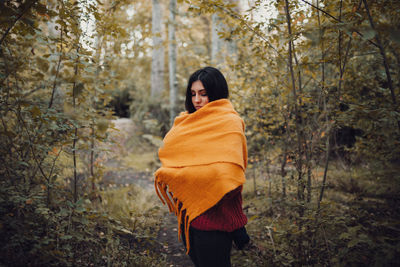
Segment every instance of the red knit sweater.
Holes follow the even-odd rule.
[[[217,230],[222,231],[231,232],[244,226],[247,222],[247,218],[243,212],[242,203],[241,186],[236,189],[228,193],[214,206],[196,218],[191,222],[191,226],[196,229],[201,230],[208,231]]]

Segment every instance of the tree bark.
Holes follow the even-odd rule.
[[[164,51],[162,37],[162,16],[161,5],[159,0],[152,0],[153,7],[152,8],[152,32],[153,48],[152,61],[151,84],[151,98],[155,99],[161,96],[161,94],[164,90],[164,78],[163,80],[164,72]]]
[[[224,62],[224,60],[227,56],[232,59],[237,60],[237,45],[235,41],[231,40],[226,40],[222,39],[218,36],[218,32],[222,32],[227,29],[216,12],[212,16],[212,27],[211,32],[212,30],[211,39],[212,43],[211,52],[211,62],[218,65]],[[234,8],[234,12],[240,13],[240,1],[236,0],[227,0],[231,4],[236,4],[236,8]],[[232,12],[227,11],[222,5],[217,5],[218,8],[232,16]]]
[[[212,14],[212,21],[211,32],[212,30],[211,39],[211,61],[215,64],[217,64],[221,62],[221,53],[223,45],[223,40],[219,38],[218,33],[220,31],[222,31],[222,25],[220,21],[220,19],[217,13]]]
[[[176,113],[177,91],[176,65],[177,56],[176,39],[175,35],[176,23],[176,10],[177,0],[170,0],[169,13],[170,11],[169,32],[169,71],[169,76],[170,98],[170,123],[172,126]]]

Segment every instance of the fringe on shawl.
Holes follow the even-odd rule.
[[[183,223],[184,232],[186,247],[186,254],[188,254],[190,249],[190,242],[189,235],[190,223],[192,219],[189,214],[187,214],[182,202],[175,198],[173,196],[168,190],[168,185],[160,181],[157,176],[155,179],[155,186],[156,192],[158,196],[164,205],[167,204],[170,212],[175,214],[177,218],[178,222],[178,240],[181,241],[181,233],[182,225]],[[182,222],[182,215],[185,210],[185,215],[184,222]]]

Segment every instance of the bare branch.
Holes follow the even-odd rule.
[[[397,111],[398,106],[397,105],[396,96],[394,90],[390,72],[389,67],[388,61],[380,38],[379,32],[377,31],[372,17],[366,0],[363,0],[363,1],[368,17],[371,27],[376,33],[375,39],[376,39],[380,53],[383,59],[383,62],[387,78],[388,87],[389,87],[391,94],[392,101],[395,109]],[[400,121],[397,121],[398,127],[400,131]]]
[[[63,54],[63,29],[61,26],[60,33],[60,54],[57,66],[57,68],[53,84],[52,92],[50,100],[48,107],[49,108],[51,108],[53,103],[54,96],[55,94],[57,81],[59,73],[61,63]]]
[[[40,171],[40,172],[45,179],[46,180],[48,180],[48,178],[44,172],[44,171],[40,163],[33,147],[32,137],[31,136],[28,130],[24,120],[19,112],[16,112],[16,114],[27,135],[29,142],[29,146],[35,162]]]
[[[0,46],[1,46],[4,40],[10,31],[15,25],[17,21],[21,19],[25,14],[38,0],[33,0],[15,19],[9,27],[5,32],[0,40]]]
[[[263,40],[267,45],[277,53],[278,57],[283,58],[281,59],[285,60],[281,54],[279,52],[267,39],[267,38],[258,31],[247,22],[247,21],[240,17],[240,15],[231,10],[225,8],[225,7],[218,5],[214,3],[210,3],[210,5],[212,5],[219,9],[233,18],[238,20],[242,22],[247,28],[257,36]]]
[[[298,180],[298,198],[302,200],[304,197],[304,190],[302,173],[302,169],[303,165],[302,158],[303,151],[302,146],[302,132],[300,128],[301,127],[300,122],[301,119],[299,107],[297,102],[298,100],[296,87],[295,82],[295,78],[293,66],[293,52],[292,43],[293,42],[289,41],[288,54],[288,66],[290,71],[291,79],[292,90],[294,102],[295,118],[296,124],[297,142],[299,157],[296,166],[299,175]],[[285,8],[287,23],[289,39],[293,38],[292,37],[291,23],[291,19],[288,0],[285,0]]]
[[[333,19],[337,22],[343,23],[343,21],[330,14],[322,9],[305,0],[300,0],[307,4],[323,13],[329,17]],[[358,31],[353,29],[352,31],[356,32],[359,36],[363,37],[363,34]],[[377,47],[378,47],[378,44],[370,40],[368,40],[368,42]]]

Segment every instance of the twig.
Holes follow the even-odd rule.
[[[50,202],[50,184],[52,175],[54,170],[55,164],[60,155],[62,151],[63,146],[61,145],[60,149],[53,161],[49,175],[47,182],[47,206],[49,206]]]
[[[351,43],[352,39],[350,38],[348,42],[345,54],[343,61],[343,66],[340,66],[340,75],[338,89],[338,99],[340,99],[341,90],[341,86],[343,81],[344,71],[346,66],[349,53],[351,45]],[[341,65],[341,54],[340,56],[340,60],[339,64]]]
[[[62,151],[63,145],[61,145],[60,149],[53,161],[51,169],[49,175],[49,177],[51,177],[54,170],[55,164],[55,163],[60,155]]]
[[[321,226],[321,227],[323,231],[325,243],[327,249],[329,254],[330,255],[331,253],[328,242],[326,235],[326,232],[323,226]],[[328,262],[328,266],[332,265],[330,263],[330,256],[328,256],[327,258]]]
[[[330,133],[330,129],[328,132],[326,144],[327,148],[326,155],[326,159],[324,169],[324,174],[322,184],[318,201],[318,205],[317,214],[319,214],[320,210],[320,204],[322,200],[326,183],[327,173],[329,164],[329,160],[331,149],[330,139],[329,137]]]
[[[0,46],[0,56],[3,58],[4,62],[5,76],[1,82],[0,83],[1,84],[7,80],[9,75],[10,75],[10,71],[8,66],[8,62],[6,57],[3,52],[3,50]],[[8,81],[7,84],[7,96],[5,101],[7,102],[10,94],[10,87]]]
[[[303,201],[304,197],[304,189],[302,173],[302,169],[303,165],[302,158],[303,151],[301,141],[302,143],[302,133],[300,128],[301,126],[300,120],[301,120],[300,112],[300,108],[297,102],[298,100],[294,74],[292,54],[293,53],[292,49],[292,43],[293,42],[289,41],[288,54],[288,66],[290,71],[292,91],[294,103],[294,107],[296,126],[297,142],[299,157],[296,166],[299,175],[298,180],[298,199]],[[285,9],[289,39],[291,39],[292,35],[291,24],[291,20],[288,0],[285,0]]]
[[[18,20],[20,20],[25,13],[39,0],[33,0],[22,12],[22,13],[17,16],[10,26],[5,32],[0,40],[0,46],[1,46],[4,40],[10,31],[14,26]]]
[[[94,168],[94,155],[95,137],[94,120],[92,117],[91,130],[92,130],[91,137],[91,142],[90,159],[90,173],[92,186],[92,190],[94,193],[95,189],[95,185]]]
[[[75,126],[73,141],[72,150],[73,155],[74,177],[74,191],[73,193],[74,197],[74,201],[76,204],[78,198],[77,191],[77,171],[76,152],[76,145],[78,137],[78,127]],[[72,90],[73,106],[75,112],[76,110],[76,94],[75,96],[76,81],[74,81],[73,84]],[[75,64],[75,68],[74,72],[75,76],[78,74],[78,70],[79,52],[79,46],[78,44],[77,51],[77,56]]]
[[[271,226],[266,226],[266,227],[268,231],[268,235],[269,235],[273,248],[275,258],[276,256],[276,250],[274,242],[271,231]]]
[[[47,176],[45,174],[43,169],[42,168],[41,163],[39,163],[39,162],[32,144],[32,139],[26,126],[24,121],[23,121],[22,117],[19,113],[16,113],[18,119],[21,123],[28,137],[29,142],[29,146],[34,159],[40,171],[40,172],[45,179],[48,180]]]
[[[318,10],[326,15],[331,18],[338,22],[343,23],[343,21],[337,18],[320,8],[305,0],[300,0],[307,4]],[[368,40],[368,42],[377,47],[380,47],[376,43],[370,40]],[[360,36],[363,37],[363,34],[356,30],[351,30],[355,32]]]
[[[41,89],[45,88],[44,87],[43,85],[40,85],[35,88],[23,94],[23,98],[26,98],[32,94],[40,90]]]
[[[368,17],[371,27],[375,32],[376,33],[375,38],[378,44],[377,48],[378,46],[381,55],[383,59],[383,62],[387,78],[387,82],[391,93],[391,96],[395,111],[397,111],[397,107],[398,108],[395,94],[392,81],[388,62],[380,37],[379,33],[376,29],[366,0],[363,0],[363,1]],[[399,130],[400,130],[400,120],[397,121],[397,122]]]
[[[233,18],[238,20],[242,22],[247,28],[257,36],[261,38],[269,47],[275,51],[279,58],[280,58],[285,61],[286,61],[276,48],[267,40],[265,36],[264,36],[260,33],[245,20],[241,18],[238,14],[230,10],[228,10],[222,6],[215,3],[210,3],[207,1],[210,4],[208,5],[214,6],[219,9]]]
[[[8,134],[7,136],[9,140],[10,146],[9,153],[11,158],[12,157],[12,153],[11,148],[15,148],[13,149],[20,155],[18,156],[22,158],[22,156],[23,156],[21,152],[16,148],[12,139]],[[5,115],[4,117],[2,115],[1,119],[4,129],[4,130],[7,134],[8,130],[8,128],[6,123],[5,123],[4,119]],[[6,114],[5,114],[6,116],[8,112],[6,112]]]
[[[59,73],[61,63],[63,54],[63,29],[61,26],[60,33],[60,54],[57,66],[57,68],[53,84],[52,92],[50,100],[48,107],[49,108],[51,108],[53,103],[54,96],[55,94],[57,81]]]
[[[6,163],[9,163],[5,161],[7,160],[3,157],[1,157],[1,161],[4,162],[3,165],[4,166],[5,166],[7,174],[9,181],[11,181],[12,185],[14,185],[14,180],[11,175],[10,168],[9,170],[9,165]]]

